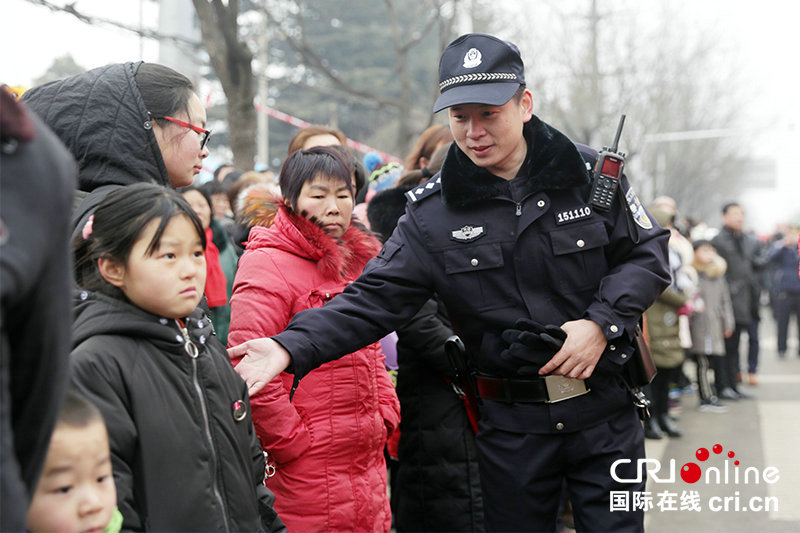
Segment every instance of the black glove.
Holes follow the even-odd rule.
[[[559,351],[567,337],[567,333],[558,326],[550,324],[543,325],[528,319],[518,319],[513,328],[503,331],[501,336],[507,347],[499,354],[500,366],[505,370],[523,376],[537,376],[540,368],[545,364]]]

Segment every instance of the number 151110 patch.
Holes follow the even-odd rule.
[[[556,224],[560,225],[580,220],[591,216],[592,212],[591,207],[587,205],[582,207],[563,211],[555,213]]]

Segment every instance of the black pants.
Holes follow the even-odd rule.
[[[671,368],[667,368],[657,367],[657,373],[650,385],[651,401],[652,403],[650,409],[652,417],[659,421],[661,417],[668,415],[669,403],[669,393],[670,385],[677,382],[682,371],[682,366]]]
[[[777,323],[777,335],[778,349],[779,353],[785,353],[787,349],[787,341],[789,324],[792,314],[794,314],[797,326],[798,336],[798,348],[800,351],[800,292],[790,291],[781,291],[777,293],[774,303],[775,315]]]
[[[721,389],[720,382],[718,377],[720,373],[727,371],[723,369],[724,356],[713,354],[706,355],[698,352],[692,352],[692,356],[696,359],[696,366],[698,389],[700,400],[704,402],[709,400],[713,396],[717,396]],[[714,374],[714,387],[712,387],[708,377],[712,371]]]
[[[643,512],[639,510],[611,510],[611,492],[626,492],[629,502],[633,501],[633,492],[644,490],[645,481],[626,483],[616,482],[611,475],[611,466],[618,458],[631,460],[616,466],[615,473],[620,480],[637,478],[637,459],[644,457],[644,439],[642,427],[635,409],[631,405],[611,420],[580,431],[562,434],[522,434],[496,429],[481,421],[477,441],[487,530],[494,531],[554,532],[556,527],[562,484],[566,480],[569,497],[572,502],[576,531],[597,531],[634,532],[643,531]]]
[[[758,364],[759,350],[759,338],[758,333],[759,321],[756,320],[748,324],[736,324],[733,333],[730,337],[725,339],[727,370],[728,385],[735,389],[737,386],[736,376],[741,372],[740,367],[740,355],[739,351],[741,334],[744,332],[748,335],[748,373],[756,373]]]

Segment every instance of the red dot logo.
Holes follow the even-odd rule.
[[[699,448],[696,452],[696,456],[699,461],[706,461],[709,457],[709,451],[705,448]]]
[[[702,474],[701,468],[695,463],[690,462],[683,465],[681,469],[680,474],[681,478],[687,483],[692,484],[698,481]]]
[[[723,449],[722,445],[718,444],[715,444],[713,447],[713,451],[715,454],[719,454],[721,453]]]
[[[728,455],[729,458],[733,458],[735,455],[736,454],[732,451],[729,451],[727,455]]]

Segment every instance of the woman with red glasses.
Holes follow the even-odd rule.
[[[203,161],[208,155],[207,141],[210,133],[206,125],[206,112],[189,79],[172,69],[158,64],[139,62],[128,62],[101,67],[29,90],[24,95],[25,103],[43,119],[69,149],[79,165],[79,203],[73,217],[74,228],[82,228],[89,215],[107,193],[118,187],[141,182],[150,182],[174,188],[190,185],[202,168]]]

